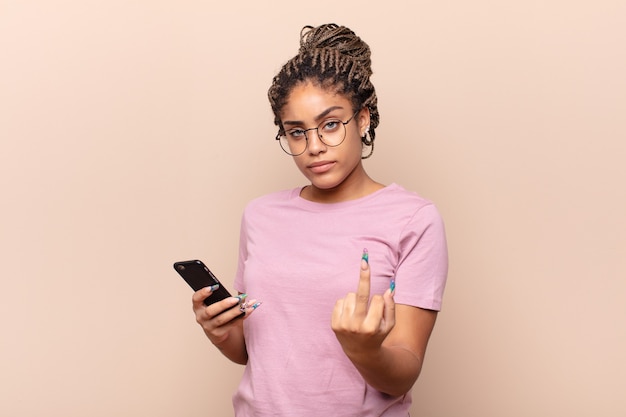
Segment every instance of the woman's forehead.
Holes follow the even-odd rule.
[[[310,83],[296,85],[288,95],[286,103],[283,107],[281,113],[281,119],[286,119],[297,118],[306,116],[311,117],[316,117],[331,108],[341,111],[342,109],[351,110],[351,102],[345,95],[341,94],[334,90],[330,90],[321,86]]]

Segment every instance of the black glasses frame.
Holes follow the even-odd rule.
[[[306,144],[302,152],[295,154],[291,153],[287,148],[286,150],[284,145],[283,147],[283,143],[280,138],[287,135],[284,129],[279,130],[278,134],[277,134],[275,139],[279,142],[281,149],[286,153],[291,156],[298,156],[304,153],[308,147],[308,136],[307,131],[315,130],[320,141],[325,145],[329,147],[336,147],[340,145],[344,142],[347,135],[346,129],[346,125],[350,123],[360,111],[360,108],[346,121],[344,122],[339,119],[337,120],[343,125],[344,129],[344,135],[343,139],[339,143],[335,145],[331,145],[325,142],[322,135],[319,132],[319,128],[330,120],[325,120],[320,123],[317,127],[306,129],[302,129],[305,137]]]

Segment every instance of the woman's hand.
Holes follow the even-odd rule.
[[[241,294],[235,297],[229,297],[208,306],[203,303],[204,299],[211,295],[212,291],[211,287],[206,287],[194,293],[192,297],[193,310],[196,316],[196,320],[201,326],[207,336],[213,344],[219,347],[227,340],[231,331],[236,327],[240,325],[241,320],[237,319],[243,311],[247,317],[259,304],[254,302],[256,300],[246,301],[246,294]],[[233,307],[237,305],[240,307]]]
[[[382,295],[374,295],[370,300],[370,271],[367,252],[365,250],[361,261],[360,278],[356,293],[350,293],[344,298],[337,301],[332,315],[331,326],[344,351],[351,360],[359,362],[367,358],[374,358],[380,350],[383,342],[395,325],[395,303],[393,299],[393,286]]]
[[[375,295],[370,298],[370,270],[368,262],[368,254],[364,250],[357,293],[348,293],[345,298],[338,300],[333,311],[331,326],[344,352],[368,384],[383,393],[393,396],[402,396],[411,389],[420,372],[428,340],[436,319],[437,312],[406,305],[396,305],[394,299],[395,281],[391,282],[390,288],[382,295]]]

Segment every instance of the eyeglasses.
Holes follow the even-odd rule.
[[[358,109],[348,120],[344,122],[338,119],[333,118],[322,121],[317,127],[306,129],[296,128],[288,130],[280,130],[276,137],[279,142],[282,149],[288,154],[292,156],[297,156],[303,154],[307,148],[308,144],[308,131],[315,130],[321,142],[330,147],[335,147],[341,145],[345,139],[346,135],[346,125],[359,113]]]

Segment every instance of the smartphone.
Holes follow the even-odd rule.
[[[229,291],[225,288],[203,262],[199,260],[191,260],[187,261],[174,262],[174,268],[189,285],[195,291],[212,285],[219,284],[219,288],[211,293],[203,302],[207,306],[232,296]],[[219,313],[220,314],[233,308],[239,308],[239,303],[232,307]],[[237,318],[243,317],[246,313],[242,312]]]

